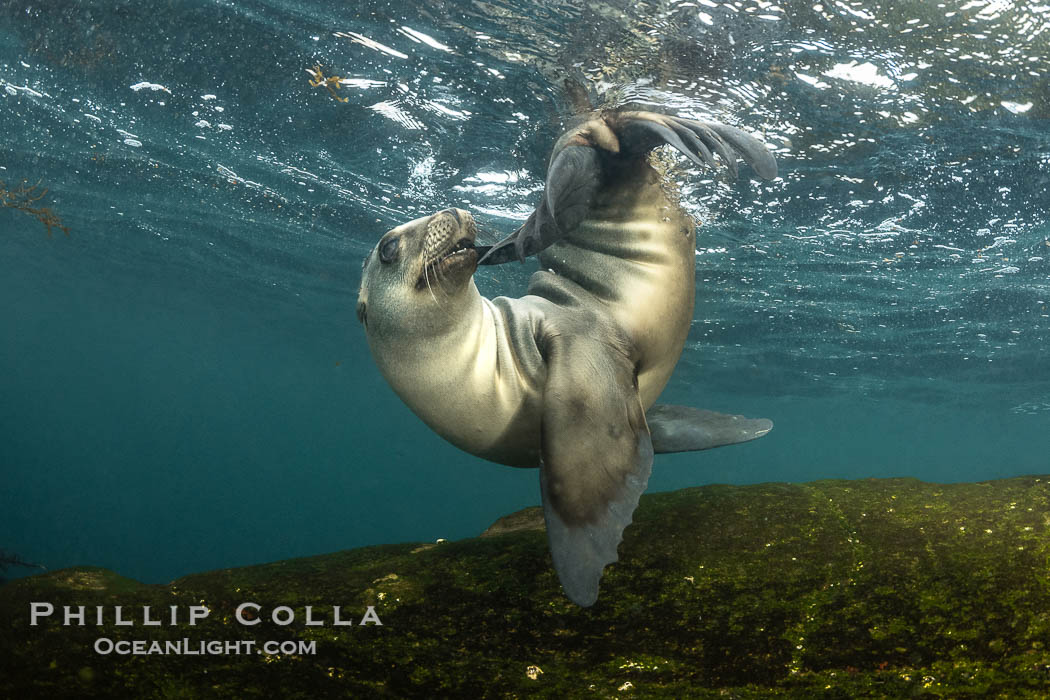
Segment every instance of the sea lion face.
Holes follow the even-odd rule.
[[[356,313],[370,338],[382,335],[392,340],[404,333],[417,337],[440,331],[447,326],[457,307],[457,301],[472,288],[472,276],[477,267],[478,255],[474,248],[476,225],[470,213],[461,209],[446,209],[401,225],[386,233],[365,259]]]

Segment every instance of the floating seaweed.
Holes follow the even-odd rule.
[[[10,566],[19,566],[23,567],[45,569],[42,565],[25,561],[18,555],[12,552],[0,548],[0,571],[6,570]]]
[[[309,81],[311,87],[319,87],[323,85],[327,88],[332,97],[338,101],[345,103],[348,102],[348,98],[342,97],[337,94],[337,90],[341,87],[342,78],[334,75],[329,77],[324,76],[320,64],[316,64],[312,69],[305,70],[311,77]]]
[[[38,206],[38,204],[48,192],[47,188],[40,189],[40,181],[30,186],[27,180],[23,179],[17,188],[9,190],[4,182],[0,179],[0,207],[13,209],[24,212],[35,217],[46,227],[48,237],[52,236],[52,229],[57,228],[68,236],[70,230],[61,223],[61,218],[48,207]]]
[[[26,561],[16,554],[0,548],[0,574],[6,571],[9,567],[14,566],[46,570],[46,566]],[[6,577],[0,575],[0,585],[6,581]]]

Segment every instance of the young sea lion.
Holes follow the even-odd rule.
[[[699,164],[715,165],[713,151],[734,175],[738,152],[762,178],[776,177],[776,162],[762,143],[734,127],[639,111],[603,111],[584,116],[555,143],[542,202],[521,228],[493,247],[475,247],[476,227],[470,212],[452,208],[403,224],[386,233],[365,260],[357,310],[379,370],[409,407],[440,435],[471,454],[505,465],[540,468],[541,493],[554,565],[568,597],[584,607],[595,603],[603,567],[617,559],[616,549],[649,478],[654,453],[698,450],[751,440],[769,432],[773,423],[679,406],[653,406],[679,359],[691,323],[695,288],[695,224],[665,193],[667,185],[648,162],[649,150],[666,142]],[[496,263],[538,254],[543,269],[532,276],[525,297],[484,299],[472,280],[479,262]]]

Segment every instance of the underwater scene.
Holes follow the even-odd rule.
[[[97,697],[1034,697],[1050,692],[1050,5],[1006,0],[772,2],[765,0],[323,2],[280,0],[0,1],[0,620],[0,695]],[[620,158],[645,139],[663,190],[695,223],[695,303],[682,350],[658,402],[773,421],[753,442],[700,452],[661,450],[652,413],[654,459],[639,507],[612,532],[594,534],[566,516],[569,540],[559,542],[536,470],[494,463],[429,425],[398,395],[417,391],[418,376],[394,388],[388,375],[421,356],[439,375],[450,351],[425,341],[407,357],[374,344],[383,320],[365,280],[410,251],[377,245],[396,227],[438,213],[477,235],[454,254],[473,259],[529,223],[561,191],[578,193],[555,166],[559,137],[588,107],[610,116],[633,109],[734,128],[712,137],[619,121]],[[533,255],[475,269],[481,296],[522,298],[542,264]],[[565,569],[601,538],[613,538],[596,603],[575,598]],[[259,642],[260,652],[120,651],[117,641]],[[557,463],[549,443],[609,445],[602,435],[557,436],[547,421],[528,457]],[[610,209],[649,188],[613,191],[610,150],[589,165]],[[664,308],[653,300],[624,307],[661,328]],[[595,129],[568,142],[570,148],[604,148]],[[543,377],[559,371],[541,342]],[[776,173],[765,172],[757,149],[776,157]],[[566,391],[593,385],[575,373]]]

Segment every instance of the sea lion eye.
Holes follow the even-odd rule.
[[[399,253],[400,240],[397,236],[389,239],[381,245],[379,252],[379,256],[382,263],[387,264],[397,260]]]

